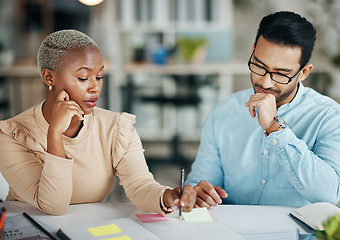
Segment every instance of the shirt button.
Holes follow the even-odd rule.
[[[265,184],[266,182],[265,178],[264,180],[263,178],[261,181],[262,184]]]
[[[267,155],[268,153],[267,149],[266,151],[265,149],[263,152],[264,155]]]
[[[278,143],[277,142],[277,140],[275,139],[271,142],[274,144]]]

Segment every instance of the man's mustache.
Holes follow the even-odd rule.
[[[256,87],[263,89],[263,90],[275,93],[279,94],[282,93],[278,90],[270,88],[265,88],[262,86],[258,84],[255,84],[255,88]]]

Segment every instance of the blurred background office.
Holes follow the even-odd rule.
[[[53,31],[64,29],[77,29],[87,34],[97,42],[105,59],[105,68],[104,89],[98,106],[114,111],[125,111],[137,115],[136,128],[142,140],[147,161],[157,181],[174,187],[179,184],[180,167],[185,167],[188,173],[199,144],[200,128],[211,107],[217,102],[237,91],[251,87],[247,63],[259,23],[263,16],[279,10],[289,10],[299,13],[312,22],[317,29],[317,41],[312,61],[315,67],[311,76],[303,83],[336,100],[340,100],[340,1],[332,0],[183,0],[103,0],[92,6],[84,0],[0,0],[0,120],[11,117],[41,102],[46,94],[36,64],[36,54],[42,40]],[[125,201],[124,194],[117,194],[123,196],[117,201]]]

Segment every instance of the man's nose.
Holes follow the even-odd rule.
[[[262,77],[262,82],[261,80],[262,84],[260,84],[264,87],[262,88],[272,88],[274,86],[275,82],[273,80],[272,81],[271,74],[267,72],[265,76]]]

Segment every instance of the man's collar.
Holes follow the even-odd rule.
[[[302,83],[303,82],[299,81],[297,86],[298,88],[297,92],[294,97],[292,101],[283,105],[278,108],[279,109],[277,110],[282,109],[280,110],[285,109],[293,107],[299,103],[301,98],[302,98],[303,94],[305,93],[306,89]]]

